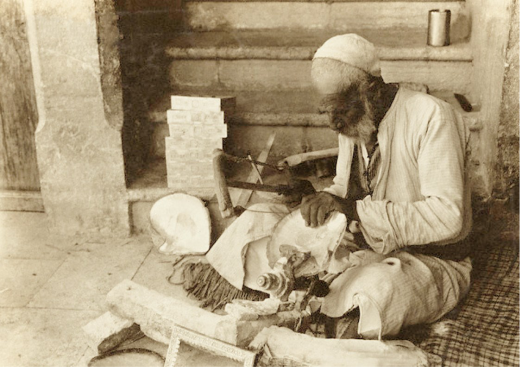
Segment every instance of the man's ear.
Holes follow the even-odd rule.
[[[369,74],[367,80],[359,84],[359,92],[362,93],[371,97],[375,97],[379,92],[381,88],[380,88],[384,83],[382,77],[378,77],[370,75]]]
[[[360,94],[372,102],[375,101],[380,101],[383,96],[383,91],[385,83],[382,77],[369,75],[368,79],[364,82],[360,84],[359,89]]]

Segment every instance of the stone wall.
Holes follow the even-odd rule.
[[[120,39],[119,48],[121,55],[121,67],[124,107],[123,147],[127,180],[127,184],[131,183],[142,168],[150,156],[153,144],[152,139],[153,127],[148,120],[147,113],[151,106],[169,90],[168,75],[168,68],[169,62],[165,56],[165,45],[170,40],[172,32],[177,29],[180,23],[180,0],[116,0],[115,5],[119,20]]]
[[[518,153],[519,145],[518,56],[518,2],[514,0],[468,0],[472,15],[472,29],[471,42],[474,55],[474,64],[472,88],[473,92],[472,97],[479,103],[483,130],[479,133],[480,137],[478,156],[481,163],[477,170],[477,174],[480,178],[477,182],[481,189],[477,191],[487,197],[503,198],[513,194],[518,198],[518,191],[519,157]]]
[[[497,143],[498,155],[496,171],[495,195],[500,196],[516,196],[515,202],[518,202],[519,162],[519,50],[519,25],[518,2],[515,1],[513,5],[512,25],[509,37],[509,41],[506,56],[506,69],[504,77],[503,94],[500,116],[500,122],[498,128],[498,138]]]
[[[483,128],[479,133],[478,151],[474,152],[479,163],[474,172],[475,176],[474,183],[476,192],[488,198],[491,194],[496,180],[496,168],[499,149],[497,143],[501,112],[504,77],[506,62],[506,53],[511,26],[511,19],[513,4],[517,1],[511,0],[466,0],[467,5],[470,9],[472,20],[471,45],[473,52],[472,100],[477,102],[480,106],[480,118],[482,122]]]

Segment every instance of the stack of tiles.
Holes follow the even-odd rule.
[[[167,111],[167,121],[169,125],[170,136],[166,138],[165,144],[168,187],[180,191],[199,196],[211,196],[214,192],[214,187],[212,161],[212,153],[215,148],[222,149],[222,139],[227,137],[227,121],[234,111],[236,102],[234,97],[207,97],[181,96],[173,95],[171,99],[171,109]]]

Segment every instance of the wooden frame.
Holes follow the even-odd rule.
[[[167,353],[164,367],[175,367],[180,343],[183,342],[194,347],[237,361],[242,362],[244,367],[254,367],[255,365],[257,354],[256,352],[248,351],[235,346],[209,337],[181,327],[177,325],[173,325],[169,347]]]

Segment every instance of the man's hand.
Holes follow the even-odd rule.
[[[330,214],[334,211],[340,212],[346,215],[349,220],[359,220],[355,207],[355,201],[338,197],[326,192],[319,192],[314,194],[303,197],[301,208],[300,208],[302,216],[305,221],[307,226],[314,227],[323,225]]]
[[[314,227],[323,225],[329,214],[336,210],[340,210],[333,196],[326,192],[320,192],[307,196],[302,199],[301,212],[302,216],[305,221],[307,226]]]
[[[316,192],[310,181],[292,178],[289,181],[290,189],[282,193],[283,197],[283,202],[287,207],[292,208],[300,204],[303,198],[306,196],[315,194]]]

